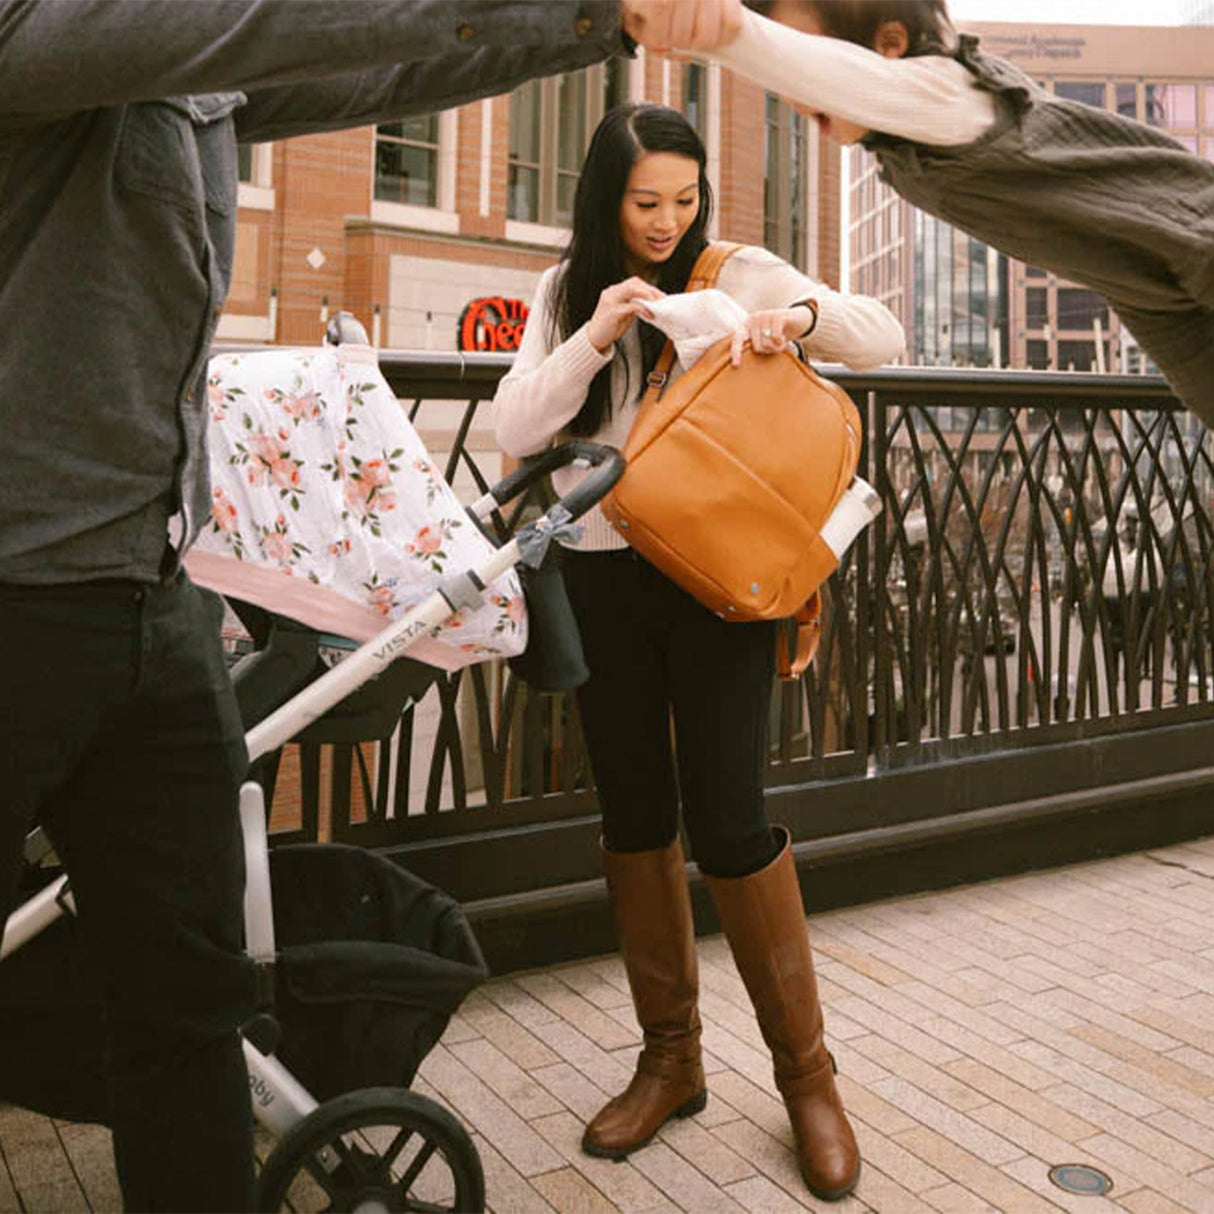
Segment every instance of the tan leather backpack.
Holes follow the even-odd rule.
[[[836,557],[818,531],[853,480],[860,453],[861,423],[855,406],[842,388],[820,377],[793,352],[759,356],[746,347],[739,368],[731,365],[730,338],[723,338],[667,389],[675,352],[669,341],[655,366],[625,448],[626,471],[601,508],[632,548],[711,610],[731,622],[791,618],[797,625],[796,656],[789,658],[786,633],[781,632],[780,677],[799,678],[811,660],[821,632],[819,588],[837,567]],[[722,264],[740,245],[714,241],[700,254],[686,289],[713,287]]]

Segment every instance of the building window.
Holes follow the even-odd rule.
[[[1026,327],[1030,329],[1039,330],[1045,329],[1049,324],[1048,305],[1048,289],[1040,287],[1026,288],[1025,295]]]
[[[1046,340],[1031,339],[1026,342],[1026,364],[1029,369],[1038,370],[1049,370],[1049,344]]]
[[[1091,331],[1094,323],[1098,321],[1107,333],[1109,322],[1109,309],[1107,303],[1095,292],[1086,289],[1059,287],[1057,294],[1058,329]]]
[[[1144,87],[1144,102],[1145,120],[1151,125],[1170,130],[1191,130],[1197,126],[1197,91],[1195,85],[1147,83]]]
[[[1102,109],[1106,107],[1106,85],[1102,82],[1080,82],[1060,81],[1055,84],[1055,93],[1058,97],[1078,102],[1088,106]]]
[[[428,114],[379,125],[376,131],[374,196],[376,200],[425,207],[438,206],[439,132],[439,114]]]
[[[577,183],[591,135],[606,109],[626,99],[628,86],[627,67],[619,60],[605,67],[601,65],[583,71],[532,81],[515,90],[510,96],[507,215],[510,220],[549,226],[569,227]]]
[[[237,146],[238,159],[237,168],[239,182],[246,186],[265,188],[272,186],[273,143],[242,143]]]
[[[1200,148],[1200,152],[1206,159],[1214,160],[1214,86],[1207,85],[1202,88],[1202,120],[1201,124],[1203,132]]]
[[[683,65],[682,76],[682,106],[684,115],[702,139],[707,140],[707,68],[699,62],[688,62]]]
[[[515,90],[510,97],[508,176],[508,214],[510,218],[527,222],[539,222],[542,130],[542,81],[534,80]]]
[[[242,143],[237,145],[237,175],[239,186],[239,206],[263,210],[272,210],[274,206],[273,181],[273,157],[274,145],[270,143]]]
[[[553,220],[558,226],[571,226],[575,193],[590,134],[587,128],[587,79],[584,73],[557,76],[557,126],[556,196]]]
[[[1133,119],[1138,119],[1137,86],[1132,83],[1116,83],[1115,88],[1115,102],[1117,111],[1119,115]]]
[[[1096,370],[1096,346],[1094,341],[1069,341],[1058,341],[1058,366],[1059,370],[1088,371]]]
[[[806,175],[806,120],[773,94],[766,96],[764,215],[764,245],[797,268],[804,268],[806,261],[806,236],[808,225]]]
[[[1198,154],[1200,146],[1197,131],[1199,125],[1198,106],[1198,87],[1193,84],[1148,83],[1143,86],[1145,119],[1149,123],[1166,131],[1183,146],[1194,154]]]
[[[967,297],[968,305],[969,339],[968,365],[982,367],[991,366],[993,356],[990,329],[992,295],[987,248],[983,243],[971,238],[968,247],[969,273]]]

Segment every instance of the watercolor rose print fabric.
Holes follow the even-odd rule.
[[[210,361],[207,384],[212,511],[197,548],[332,589],[388,620],[401,614],[433,590],[445,575],[478,567],[492,551],[435,466],[373,360],[348,360],[336,347],[304,350],[272,350],[217,356]],[[518,577],[512,570],[491,584],[483,609],[458,613],[436,639],[459,652],[460,664],[522,652],[526,641],[526,616]]]

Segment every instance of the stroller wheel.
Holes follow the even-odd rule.
[[[402,1088],[387,1087],[357,1090],[325,1102],[283,1135],[265,1162],[259,1179],[259,1209],[263,1211],[417,1211],[480,1214],[484,1209],[484,1180],[480,1159],[468,1133],[450,1113],[432,1100]]]

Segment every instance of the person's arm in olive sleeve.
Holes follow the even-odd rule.
[[[533,53],[533,64],[548,50],[556,72],[565,48],[585,48],[576,63],[592,62],[624,49],[620,26],[620,0],[208,0],[192,4],[177,0],[0,0],[0,122],[33,123],[88,109],[187,94],[261,89],[395,65],[412,64],[480,51],[501,55],[508,50]]]

